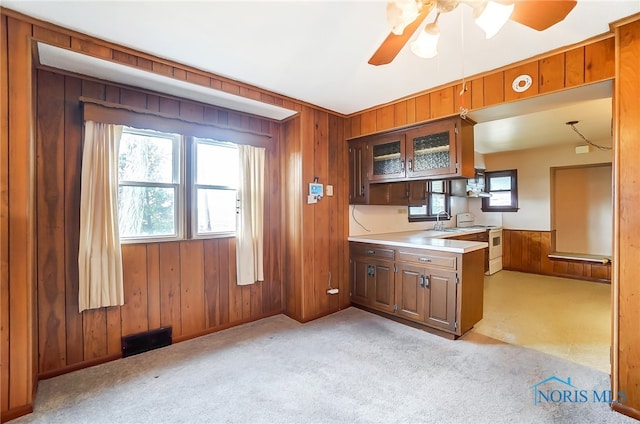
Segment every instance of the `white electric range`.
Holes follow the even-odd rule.
[[[502,270],[502,226],[484,225],[479,225],[475,224],[475,216],[470,213],[462,213],[456,215],[456,226],[459,228],[482,228],[488,230],[488,271],[484,274],[491,275],[501,270]]]

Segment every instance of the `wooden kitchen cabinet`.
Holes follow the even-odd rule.
[[[482,318],[483,308],[484,249],[478,250],[464,254],[411,248],[405,248],[356,242],[350,242],[352,267],[351,296],[352,303],[421,325],[438,334],[453,338],[460,336],[470,329]]]
[[[471,178],[474,174],[474,161],[473,122],[454,116],[395,131],[367,136],[350,141],[350,154],[353,149],[355,157],[352,163],[354,182],[362,168],[362,158],[366,158],[365,171],[367,182],[372,184],[420,179],[430,179],[464,177]],[[353,200],[357,198],[358,190],[362,190],[362,185],[352,184]],[[364,143],[364,155],[358,155],[357,143]]]
[[[392,312],[394,307],[395,266],[393,260],[394,251],[374,245],[352,245],[351,252],[351,292],[352,302],[371,307],[381,311]]]
[[[366,140],[361,139],[349,142],[349,204],[369,204],[369,183],[367,178],[368,148]]]

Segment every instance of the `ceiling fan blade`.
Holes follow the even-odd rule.
[[[542,31],[565,19],[568,14],[576,5],[578,1],[570,0],[558,0],[542,1],[522,0],[514,2],[515,6],[510,19],[514,21],[539,31]]]
[[[431,3],[423,6],[419,14],[413,22],[406,27],[401,35],[396,35],[391,32],[369,60],[368,63],[376,66],[390,63],[397,55],[425,19],[433,9],[435,2],[429,2]]]

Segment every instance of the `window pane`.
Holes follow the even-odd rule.
[[[506,176],[502,177],[491,177],[490,180],[490,188],[489,188],[491,191],[496,190],[511,190],[511,177],[509,176]]]
[[[236,190],[197,189],[197,230],[198,234],[215,232],[234,232],[236,229]]]
[[[238,177],[238,152],[237,148],[224,146],[202,142],[198,142],[196,149],[197,167],[196,184],[203,185],[212,185],[236,188]]]
[[[427,214],[427,209],[426,205],[422,205],[420,206],[409,206],[409,216],[411,216],[418,215],[423,216]]]
[[[440,193],[444,193],[445,182],[442,180],[434,180],[436,181],[431,181],[431,191],[433,192]]]
[[[171,137],[163,137],[159,135],[142,134],[138,134],[127,132],[123,132],[119,147],[119,181],[153,182],[164,183],[174,183],[174,158],[173,156],[175,139]]]
[[[431,208],[430,215],[434,216],[439,212],[446,210],[445,199],[445,194],[439,194],[431,193],[430,196],[430,204]],[[444,214],[441,215],[444,217]]]
[[[160,236],[172,236],[176,235],[175,210],[175,188],[120,186],[118,201],[119,231],[121,237]]]
[[[489,206],[511,206],[511,194],[510,190],[505,192],[492,192],[491,197],[487,200],[489,200]]]

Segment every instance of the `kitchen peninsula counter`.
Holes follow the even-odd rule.
[[[469,229],[460,229],[440,231],[434,230],[425,230],[401,232],[385,233],[355,236],[351,236],[347,239],[352,242],[370,243],[390,246],[421,249],[457,253],[466,253],[486,248],[488,247],[488,243],[484,242],[472,241],[452,240],[449,238],[468,234],[481,233],[487,230],[482,229],[471,228]]]

